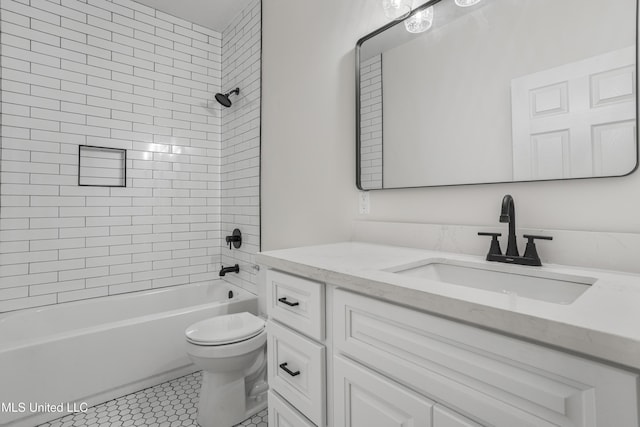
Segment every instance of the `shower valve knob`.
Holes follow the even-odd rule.
[[[236,229],[233,230],[232,235],[228,236],[225,237],[225,242],[229,245],[229,249],[232,249],[232,246],[237,249],[241,247],[242,241],[242,236],[240,230],[236,228]]]

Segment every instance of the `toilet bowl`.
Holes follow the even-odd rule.
[[[218,316],[192,324],[185,332],[187,354],[194,364],[203,370],[202,383],[198,407],[198,422],[201,427],[230,427],[243,421],[266,407],[266,333],[264,320],[247,312]]]

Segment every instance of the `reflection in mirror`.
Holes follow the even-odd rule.
[[[375,189],[597,177],[627,175],[637,167],[636,103],[636,0],[617,0],[613,2],[590,0],[484,0],[470,7],[459,7],[454,0],[443,0],[426,4],[433,7],[433,21],[430,29],[420,34],[410,34],[401,20],[365,37],[358,42],[358,184],[361,189]]]

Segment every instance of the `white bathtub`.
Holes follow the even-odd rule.
[[[32,426],[68,414],[67,410],[76,410],[112,399],[196,371],[185,353],[184,331],[191,324],[199,320],[222,314],[245,311],[257,313],[257,296],[217,279],[214,283],[189,285],[68,303],[0,315],[0,426]],[[63,413],[52,412],[52,406],[46,407],[44,412],[31,413],[30,405],[62,405]]]

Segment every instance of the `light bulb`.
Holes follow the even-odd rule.
[[[383,0],[382,3],[384,12],[386,17],[394,20],[401,19],[409,15],[412,9],[413,4],[413,0]]]
[[[420,10],[413,15],[406,19],[404,22],[406,30],[411,33],[419,33],[427,31],[432,26],[434,14],[433,6],[429,7],[430,8]]]
[[[467,7],[472,6],[480,2],[482,0],[455,0],[456,5],[460,6],[461,7]]]

